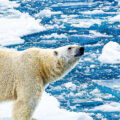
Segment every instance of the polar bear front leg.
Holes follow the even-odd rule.
[[[35,99],[30,100],[32,99],[28,100],[30,101],[26,100],[16,100],[15,104],[14,102],[14,106],[12,120],[30,120],[33,118],[31,118],[36,106],[37,102],[37,100]]]

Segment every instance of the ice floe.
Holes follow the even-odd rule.
[[[22,13],[17,10],[16,10],[12,8],[19,4],[16,3],[11,1],[11,2],[7,0],[3,1],[5,2],[0,2],[2,4],[0,4],[3,8],[4,9],[9,9],[5,11],[3,9],[3,12],[9,12],[9,14],[5,16],[1,16],[0,19],[0,45],[6,46],[7,45],[16,44],[20,44],[24,42],[24,41],[21,37],[28,34],[34,33],[45,30],[45,28],[40,24],[40,20],[35,20],[35,18],[34,18],[28,14],[26,13]]]
[[[102,50],[102,52],[98,59],[102,62],[105,63],[115,63],[113,64],[118,63],[120,63],[120,46],[117,42],[113,42],[111,41],[105,45]]]
[[[54,12],[56,11],[52,11],[48,8],[44,8],[46,9],[40,11],[40,12],[35,15],[35,17],[51,17],[51,15],[62,14],[62,12],[60,11]]]
[[[68,120],[66,119],[73,120],[93,120],[87,113],[81,112],[75,113],[77,112],[71,112],[64,109],[60,109],[59,107],[59,103],[56,98],[53,98],[55,97],[49,95],[48,93],[44,92],[41,99],[39,104],[33,116],[34,117],[38,119],[39,120]],[[3,120],[10,120],[12,115],[13,102],[6,102],[4,103],[0,103],[0,119]]]

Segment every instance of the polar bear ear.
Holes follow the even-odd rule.
[[[58,54],[58,52],[56,51],[54,51],[54,55],[57,56]]]

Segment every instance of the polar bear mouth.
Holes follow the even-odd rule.
[[[79,57],[83,55],[84,55],[84,47],[80,47],[80,48],[76,50],[76,52],[75,57]]]

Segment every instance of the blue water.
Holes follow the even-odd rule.
[[[120,30],[118,26],[120,23],[119,21],[113,23],[109,22],[109,18],[116,16],[120,11],[120,7],[116,0],[47,0],[43,1],[35,0],[16,0],[21,6],[14,8],[22,12],[26,12],[36,19],[41,19],[40,23],[44,26],[46,25],[53,26],[58,25],[58,27],[54,27],[41,32],[36,33],[27,35],[21,38],[25,40],[24,44],[10,45],[6,47],[12,48],[16,48],[20,51],[32,47],[54,48],[70,44],[79,44],[85,47],[85,54],[82,58],[78,65],[66,76],[60,80],[50,84],[46,89],[46,91],[57,98],[60,103],[60,107],[66,109],[70,111],[91,113],[90,114],[91,117],[96,120],[100,120],[106,118],[105,120],[119,120],[120,116],[120,111],[113,112],[95,111],[90,110],[93,109],[97,106],[103,105],[107,103],[114,102],[120,102],[119,91],[115,90],[110,87],[104,87],[93,82],[92,80],[110,80],[119,79],[120,75],[120,64],[104,64],[99,62],[98,58],[101,53],[103,46],[110,41],[114,41],[120,43]],[[79,21],[85,20],[89,23],[91,19],[101,21],[101,24],[96,22],[88,27],[77,27],[72,25],[75,19]],[[61,11],[62,14],[54,14],[50,16],[36,16],[36,14],[45,9],[48,8],[53,12],[57,12]],[[52,34],[56,33],[59,35],[63,34],[67,37],[61,38],[55,38],[54,36],[49,38],[44,38],[44,37]],[[97,10],[95,9],[104,11],[103,13],[91,14],[83,13],[87,11],[92,11]],[[107,36],[92,36],[90,31],[96,31]],[[56,43],[50,42],[40,42],[43,40],[51,41],[56,39]],[[66,84],[71,82],[74,85],[70,87],[67,87]],[[64,20],[67,18],[67,21]],[[101,117],[98,116],[101,115]],[[97,94],[96,92],[97,89]]]

